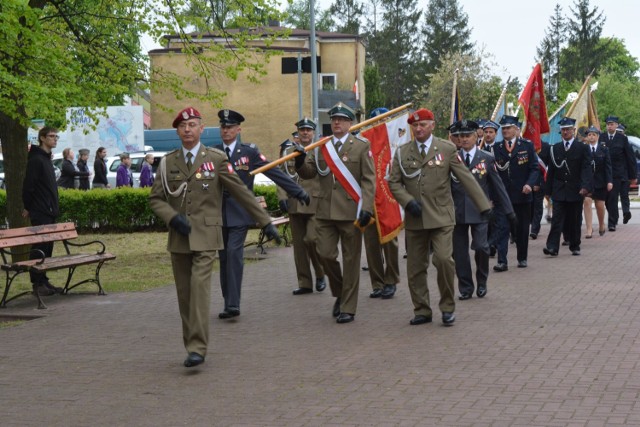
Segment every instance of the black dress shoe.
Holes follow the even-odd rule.
[[[354,317],[356,317],[352,314],[346,313],[340,313],[336,320],[338,324],[347,323],[354,321]]]
[[[396,285],[393,285],[389,284],[384,286],[381,297],[383,299],[392,299],[396,291]]]
[[[187,358],[185,359],[184,364],[185,367],[193,367],[202,364],[204,361],[204,357],[198,353],[192,352],[190,353],[189,353]]]
[[[333,307],[333,312],[332,310],[333,317],[338,317],[340,314],[340,298],[336,298],[336,300]]]
[[[451,312],[452,313],[442,313],[442,321],[445,326],[452,326],[455,321],[455,314]]]
[[[369,269],[369,267],[365,265],[366,266],[362,266],[362,270],[364,271],[368,271]]]
[[[233,307],[227,307],[223,312],[219,313],[218,317],[221,319],[227,319],[239,316],[240,312],[239,308]]]
[[[504,263],[499,263],[494,266],[493,265],[493,270],[497,272],[503,272],[508,270],[508,265]]]
[[[317,279],[316,278],[316,282],[315,287],[317,292],[322,292],[326,287],[326,281],[324,277],[321,278]]]
[[[570,244],[570,242],[565,240],[565,241],[562,242],[562,246],[569,246]]]
[[[382,289],[374,289],[369,295],[370,298],[378,298],[382,297],[383,291]]]
[[[623,215],[623,224],[627,224],[629,221],[632,215],[631,216],[631,212],[625,212]]]
[[[537,238],[537,233],[530,233],[529,237],[533,240],[536,240]]]
[[[609,226],[608,229],[611,232],[615,232],[616,230],[616,226]]]
[[[549,249],[546,247],[543,248],[543,253],[547,255],[553,256],[557,256],[558,255],[558,251],[556,250]]]
[[[298,288],[292,291],[293,295],[299,295],[311,293],[313,292],[313,289],[309,288]]]
[[[410,325],[419,325],[432,322],[432,317],[427,316],[423,315],[417,315],[412,319],[410,321]]]
[[[487,290],[486,285],[483,286],[479,285],[477,289],[477,295],[479,298],[483,298],[487,294]]]
[[[520,268],[526,268],[527,266],[527,261],[525,260],[521,260],[523,261],[518,261],[518,263],[517,267]]]
[[[580,250],[573,250],[572,253],[573,256],[580,256]]]
[[[460,300],[464,300],[471,299],[472,297],[472,293],[461,293],[458,298]]]

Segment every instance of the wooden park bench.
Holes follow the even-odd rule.
[[[279,230],[279,235],[287,247],[289,244],[289,217],[283,216],[278,217],[271,217],[271,221],[274,226]],[[260,254],[266,254],[266,251],[264,247],[270,240],[265,234],[263,230],[261,230],[258,239],[257,246],[260,250]],[[267,209],[267,204],[264,196],[257,196],[256,199],[260,205],[265,209]]]
[[[67,294],[69,290],[85,283],[95,283],[98,287],[98,295],[105,295],[99,276],[100,270],[105,261],[112,260],[117,256],[105,252],[105,244],[98,240],[80,244],[69,241],[78,237],[74,222],[0,230],[0,252],[2,259],[1,269],[6,272],[6,282],[3,296],[0,302],[0,308],[5,308],[8,302],[23,295],[33,293],[29,290],[8,298],[9,291],[15,278],[25,272],[45,272],[68,268],[67,278],[62,293]],[[41,250],[34,250],[39,253],[37,259],[12,262],[13,255],[29,255],[32,251],[25,248],[17,249],[23,245],[62,241],[66,254],[47,258]],[[82,280],[74,284],[71,283],[74,272],[79,265],[97,264],[95,271],[95,277]],[[72,248],[86,247],[90,245],[97,245],[97,251],[92,253],[71,253]],[[38,292],[33,292],[38,299],[38,309],[46,308]]]

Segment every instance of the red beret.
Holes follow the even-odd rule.
[[[178,113],[172,124],[173,128],[177,128],[179,124],[183,121],[188,120],[194,118],[201,118],[200,114],[197,110],[192,107],[187,107]]]
[[[417,110],[410,115],[408,119],[408,124],[411,124],[417,121],[428,120],[434,120],[434,116],[433,112],[427,109],[423,108]]]

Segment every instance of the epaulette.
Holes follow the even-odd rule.
[[[182,149],[180,148],[176,148],[178,149],[174,149],[174,150],[169,152],[166,154],[167,156],[175,153],[179,151],[180,150]]]
[[[242,143],[241,141],[240,145],[246,146],[254,149],[257,149],[257,146],[255,144],[251,143]]]
[[[361,134],[357,134],[357,135],[352,134],[352,137],[355,139],[361,140],[361,141],[370,143],[370,141]]]
[[[207,151],[215,152],[217,154],[221,154],[225,156],[226,156],[226,153],[220,149],[219,148],[211,147],[205,147]]]

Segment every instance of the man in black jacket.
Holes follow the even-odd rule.
[[[43,127],[38,134],[39,146],[32,145],[28,155],[28,159],[22,194],[24,209],[22,213],[23,218],[29,216],[32,226],[53,224],[59,214],[58,191],[54,169],[51,159],[51,150],[56,147],[59,138],[57,129],[50,127]],[[45,296],[60,292],[61,288],[53,286],[45,273],[29,272],[34,292]],[[53,250],[53,242],[33,244],[30,259],[40,259],[43,253],[45,257],[51,257]]]

